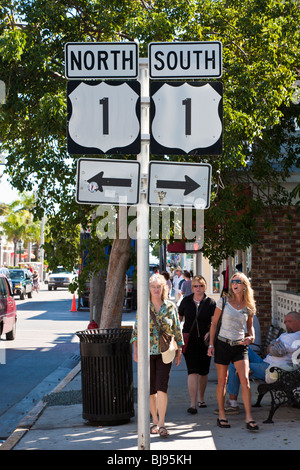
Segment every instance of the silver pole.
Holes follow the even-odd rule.
[[[150,450],[150,444],[150,379],[149,356],[150,347],[149,334],[149,207],[147,201],[148,167],[149,167],[149,144],[150,140],[149,131],[149,108],[150,104],[149,89],[148,58],[141,58],[139,61],[139,80],[141,84],[141,153],[136,157],[141,164],[141,190],[137,221],[138,225],[137,238],[137,311],[138,327],[137,332],[138,364],[137,366],[138,372],[138,450]]]

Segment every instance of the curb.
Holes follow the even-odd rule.
[[[12,450],[16,445],[30,429],[35,423],[38,419],[48,404],[42,400],[38,402],[30,412],[25,416],[12,433],[0,447],[0,451],[3,450]],[[81,362],[79,362],[66,376],[50,393],[51,394],[60,392],[68,383],[72,381],[77,374],[81,371]]]

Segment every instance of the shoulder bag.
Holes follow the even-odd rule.
[[[160,352],[162,356],[162,360],[164,363],[168,363],[172,362],[175,357],[176,349],[175,343],[173,335],[171,335],[161,329],[157,321],[156,316],[150,306],[150,313],[155,324],[159,335],[159,340]]]

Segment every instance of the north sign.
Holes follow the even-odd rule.
[[[77,164],[77,182],[76,201],[80,204],[102,204],[125,205],[133,205],[138,204],[139,200],[140,174],[140,163],[136,161],[124,160],[116,160],[85,158],[80,158]]]
[[[128,78],[132,79],[138,77],[138,44],[134,42],[103,42],[79,43],[67,43],[65,46],[65,76],[69,79],[79,79]]]
[[[160,162],[150,161],[149,166],[148,201],[149,205],[158,206],[189,207],[187,208],[207,209],[210,204],[211,168],[210,164],[165,162]]]
[[[193,78],[220,78],[222,75],[222,43],[218,41],[209,41],[207,42],[165,42],[150,43],[148,48],[149,66],[149,75],[151,79],[174,78],[180,78],[184,79]]]

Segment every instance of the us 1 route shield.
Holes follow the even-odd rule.
[[[166,83],[162,82],[152,82],[151,87],[151,100],[150,113],[151,123],[150,150],[152,154],[174,154],[179,155],[183,154],[196,155],[218,155],[222,154],[223,116],[223,106],[222,101],[223,91],[222,82],[193,82],[189,83],[177,82]]]
[[[128,82],[112,81],[71,81],[67,83],[68,105],[68,153],[73,154],[138,154],[140,150],[140,82],[132,81]]]

